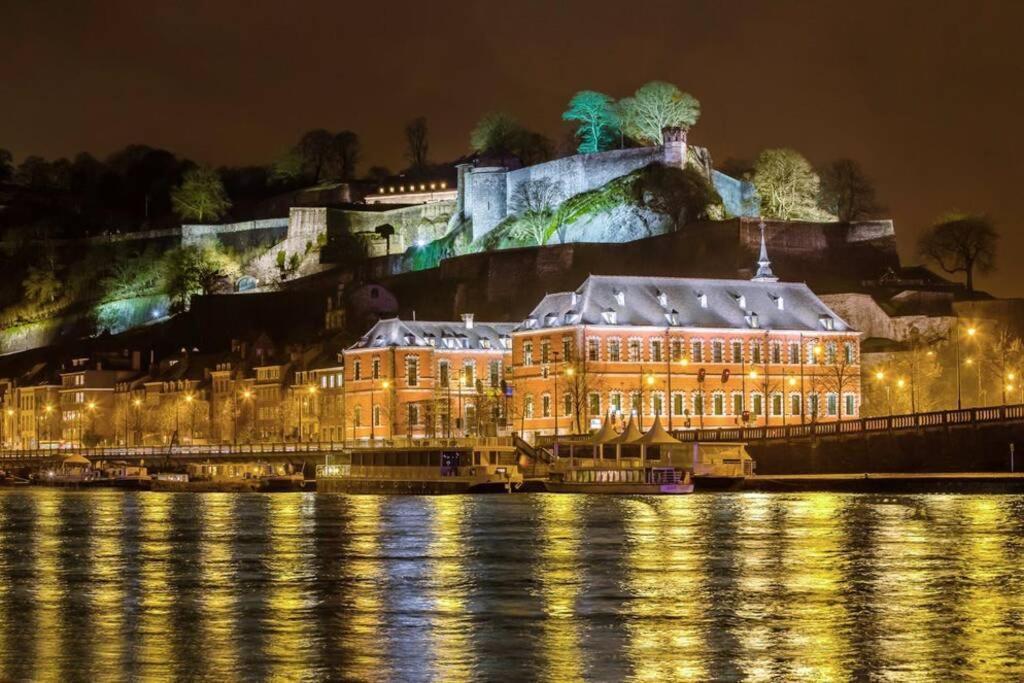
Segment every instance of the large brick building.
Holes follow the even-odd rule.
[[[511,366],[517,429],[527,436],[586,431],[607,415],[620,418],[635,415],[642,426],[648,426],[657,414],[670,429],[831,420],[858,415],[860,390],[858,335],[803,284],[782,283],[766,278],[747,281],[653,277],[590,276],[576,291],[548,294],[513,334]]]
[[[506,364],[511,353],[513,323],[475,323],[471,314],[466,314],[462,323],[446,322],[404,321],[397,318],[379,321],[354,345],[344,352],[345,396],[349,422],[346,438],[386,438],[397,437],[484,435],[495,433],[503,422],[507,400],[502,390]]]

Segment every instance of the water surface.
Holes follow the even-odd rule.
[[[701,680],[808,681],[1021,680],[1024,676],[1024,496],[732,494],[652,498],[555,495],[388,497],[300,494],[162,494],[21,489],[0,491],[0,680],[557,680]]]

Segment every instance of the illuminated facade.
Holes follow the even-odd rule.
[[[345,403],[349,420],[346,438],[375,438],[480,435],[495,433],[503,423],[507,402],[502,390],[506,364],[511,352],[511,334],[514,324],[474,322],[472,314],[466,314],[462,323],[383,320],[374,325],[361,340],[344,352]]]

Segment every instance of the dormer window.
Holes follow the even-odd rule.
[[[502,335],[500,338],[500,343],[502,347],[507,349],[511,347],[511,337],[508,335]]]
[[[819,321],[823,329],[831,331],[835,329],[835,323],[834,319],[830,316],[826,315],[819,316]]]
[[[576,306],[578,302],[579,296],[577,292],[573,291],[570,295],[570,301],[572,306]]]
[[[578,323],[580,321],[581,317],[579,313],[575,311],[568,311],[564,317],[565,323],[570,325]]]
[[[776,296],[772,296],[772,298],[775,303],[778,310],[785,310],[784,305],[784,298],[780,295]]]
[[[660,291],[658,291],[656,295],[660,306],[661,305],[663,308],[668,306],[667,297],[667,293]]]
[[[616,290],[614,293],[615,300],[618,306],[625,306],[625,296],[624,291],[620,290]]]
[[[558,315],[554,313],[548,313],[545,317],[545,325],[550,327],[557,325],[558,321]]]
[[[706,294],[702,292],[697,292],[696,296],[700,307],[706,309],[708,306],[708,299]]]
[[[490,349],[491,347],[491,342],[489,338],[481,338],[480,341],[480,347],[483,349]]]
[[[675,309],[671,311],[666,313],[665,316],[668,324],[674,326],[679,324],[678,313]]]
[[[611,309],[607,309],[602,312],[602,318],[605,323],[610,324],[617,324],[617,312]]]
[[[733,297],[736,302],[738,307],[742,309],[746,309],[746,300],[744,295],[740,294],[734,294]]]
[[[405,345],[410,346],[414,345],[415,339],[415,338],[412,334],[408,334],[403,337],[405,338],[404,339]]]
[[[758,328],[759,324],[758,315],[754,312],[749,312],[745,317],[747,324],[752,328]]]
[[[525,319],[524,324],[525,329],[535,329],[537,325],[537,319],[532,316]]]
[[[426,342],[426,344],[432,347],[436,347],[436,339],[435,335],[431,334],[427,334],[424,338]]]

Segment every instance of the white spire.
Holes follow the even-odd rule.
[[[771,269],[771,265],[767,253],[765,234],[766,226],[762,218],[759,224],[760,232],[760,252],[758,262],[758,268],[756,274],[752,279],[753,281],[774,282],[778,281],[778,277],[775,276]]]

